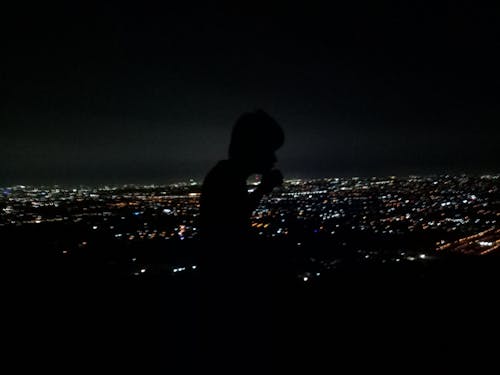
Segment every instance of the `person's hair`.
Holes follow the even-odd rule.
[[[257,110],[254,112],[243,113],[238,119],[233,127],[229,149],[229,157],[231,158],[248,156],[255,152],[254,150],[269,151],[273,152],[282,146],[284,142],[284,133],[281,127],[272,117],[262,110]]]

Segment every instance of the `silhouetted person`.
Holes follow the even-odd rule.
[[[274,152],[283,144],[284,134],[277,122],[264,112],[259,110],[255,112],[243,114],[237,121],[233,129],[229,149],[229,158],[218,163],[207,175],[203,184],[201,199],[201,233],[204,239],[227,243],[231,241],[240,242],[247,239],[249,233],[250,215],[257,207],[263,195],[271,192],[274,187],[281,185],[283,178],[280,172],[272,168],[277,160]],[[254,174],[262,174],[262,180],[259,186],[249,194],[247,190],[247,179]]]
[[[273,167],[277,160],[275,152],[284,143],[284,133],[276,121],[262,110],[241,115],[233,127],[227,160],[220,161],[205,177],[200,200],[200,232],[204,242],[204,256],[201,264],[204,277],[204,304],[203,315],[204,337],[203,348],[209,367],[223,373],[250,373],[269,366],[268,348],[270,344],[270,295],[267,291],[271,290],[267,259],[262,256],[258,243],[253,240],[250,234],[252,212],[257,208],[262,197],[281,184],[283,180],[281,172]],[[249,193],[246,180],[254,174],[261,175],[261,183]]]

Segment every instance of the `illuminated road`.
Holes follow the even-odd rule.
[[[465,237],[453,242],[444,243],[444,244],[439,243],[435,251],[442,251],[466,254],[479,255],[483,255],[491,253],[499,249],[500,247],[500,230],[495,227],[491,227],[491,228],[473,235]]]

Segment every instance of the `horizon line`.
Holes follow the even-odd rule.
[[[193,186],[202,185],[203,179],[188,178],[184,180],[180,179],[174,182],[166,182],[162,183],[156,182],[128,182],[76,183],[20,183],[4,185],[0,185],[1,189],[17,188],[36,187],[74,188],[81,187],[89,188],[98,187],[156,187],[182,185]],[[495,179],[500,178],[500,172],[495,173],[426,173],[418,174],[414,173],[408,174],[392,174],[370,175],[345,175],[313,177],[304,177],[296,176],[284,179],[284,182],[287,183],[299,180],[309,181],[335,179],[378,179],[385,178],[396,179],[418,177],[416,178],[431,177],[469,177],[490,178]]]

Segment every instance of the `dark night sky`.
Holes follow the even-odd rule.
[[[231,126],[241,112],[263,107],[283,125],[287,136],[286,144],[277,154],[286,177],[306,176],[367,175],[448,172],[499,172],[497,145],[500,138],[499,9],[479,6],[477,2],[430,2],[373,2],[369,5],[349,0],[348,5],[326,7],[281,5],[219,7],[212,3],[203,7],[189,6],[129,6],[122,3],[94,6],[71,3],[71,7],[4,9],[2,19],[0,142],[0,184],[62,183],[165,182],[192,177],[200,179],[217,160],[225,157]]]

